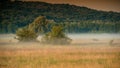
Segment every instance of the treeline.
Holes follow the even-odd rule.
[[[120,21],[120,13],[109,11],[111,12],[100,11],[92,9],[86,7],[82,7],[73,5],[65,4],[53,4],[42,2],[27,2],[17,1],[17,0],[13,2],[7,1],[9,2],[3,2],[3,3],[1,2],[0,4],[2,4],[1,7],[2,8],[0,13],[2,21],[5,21],[6,20],[10,22],[21,23],[21,22],[24,23],[32,22],[36,17],[41,16],[39,15],[45,16],[48,18],[46,19],[51,19],[55,21],[56,22],[63,22],[67,21],[72,22],[78,22],[82,20],[82,21],[87,20],[95,20],[110,21],[114,22],[116,21]]]
[[[115,23],[103,22],[97,21],[99,22],[95,21],[97,22],[91,21],[82,21],[84,22],[80,22],[74,23],[76,22],[72,22],[68,23],[70,22],[62,24],[65,28],[65,32],[70,33],[119,33],[120,31],[120,23]]]
[[[61,22],[57,23],[50,21],[51,23],[48,24],[44,27],[47,27],[47,29],[42,29],[43,33],[49,32],[52,26],[56,25],[60,25],[59,24],[63,26],[64,27],[64,31],[67,33],[99,33],[97,32],[101,33],[99,32],[103,33],[101,32],[110,33],[120,33],[120,23],[118,22],[106,22],[100,21],[96,20],[98,21],[88,21],[74,22]],[[19,24],[21,25],[12,23],[6,24],[8,23],[4,24],[0,24],[0,33],[15,33],[17,29],[23,27],[28,25]]]
[[[120,32],[120,13],[115,12],[111,12],[99,11],[91,9],[86,7],[82,7],[73,5],[65,4],[53,4],[41,2],[25,2],[14,0],[16,1],[12,2],[9,0],[6,1],[4,0],[0,2],[0,33],[15,33],[17,29],[25,26],[33,22],[34,19],[39,16],[44,16],[52,22],[57,22],[54,24],[62,24],[65,28],[65,30],[63,31],[71,33],[88,32]],[[48,26],[48,31],[51,25],[52,26],[50,23]]]

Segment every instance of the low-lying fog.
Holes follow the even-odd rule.
[[[75,39],[120,39],[120,34],[114,34],[102,33],[98,34],[92,33],[82,33],[80,34],[66,34],[68,37],[74,40]],[[0,40],[15,39],[13,38],[17,35],[13,34],[0,34]],[[39,39],[43,36],[39,36],[38,39]]]
[[[70,45],[92,45],[92,46],[96,45],[94,46],[98,45],[102,46],[103,45],[104,46],[109,45],[113,45],[120,46],[120,41],[119,43],[120,39],[120,34],[115,34],[101,33],[97,34],[99,33],[82,33],[80,34],[66,34],[68,37],[72,39],[72,41]],[[15,37],[17,36],[14,34],[0,34],[0,45],[10,45],[8,44],[13,45],[14,44],[15,45],[25,45],[23,44],[21,44],[17,42],[19,42],[19,41],[14,38]],[[24,44],[26,45],[32,45],[30,46],[35,45],[39,45],[37,46],[41,45],[39,43],[31,42],[30,44]],[[40,35],[37,39],[39,41],[42,39],[40,38],[44,35]],[[18,43],[18,44],[15,44],[17,43]]]
[[[83,33],[79,34],[67,34],[68,36],[69,37],[73,39],[91,39],[95,38],[96,39],[120,39],[120,34],[115,34],[103,33],[97,34],[99,33],[94,34],[96,33]]]

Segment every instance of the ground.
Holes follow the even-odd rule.
[[[111,39],[76,39],[76,40],[74,39],[70,45],[54,45],[42,44],[38,42],[21,43],[10,40],[0,39],[0,68],[120,68],[120,42],[119,44],[120,39],[114,40],[115,41],[111,44],[109,44],[109,43]]]

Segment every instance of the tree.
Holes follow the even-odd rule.
[[[38,34],[39,28],[41,31],[41,27],[42,29],[45,25],[46,27],[47,22],[46,18],[44,16],[40,16],[38,17],[30,24],[29,25],[22,28],[19,28],[16,32],[17,38],[15,39],[18,39],[20,41],[36,41],[37,36],[38,38]]]
[[[67,37],[63,31],[63,27],[59,25],[55,26],[53,26],[51,30],[51,31],[46,34],[44,35],[46,36],[43,36],[41,41],[42,43],[55,44],[69,44],[71,41],[71,39]]]
[[[35,32],[30,30],[26,28],[19,28],[16,33],[17,37],[16,39],[18,39],[18,40],[23,42],[30,41],[36,41],[37,36],[38,36]]]
[[[37,17],[30,25],[29,23],[28,29],[36,32],[37,33],[44,33],[46,29],[46,25],[48,24],[48,21],[45,16],[41,16]]]

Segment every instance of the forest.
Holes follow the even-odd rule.
[[[88,8],[83,6],[78,6],[66,4],[53,4],[42,2],[29,2],[15,1],[10,1],[8,0],[0,2],[1,7],[0,14],[0,33],[15,33],[17,29],[28,25],[28,24],[32,23],[35,18],[39,16],[44,16],[48,19],[51,24],[48,24],[45,26],[49,28],[45,32],[49,31],[49,30],[53,25],[60,24],[64,27],[64,31],[67,33],[88,33],[93,32],[98,33],[102,32],[111,33],[119,33],[120,31],[120,13],[116,12],[108,11],[110,12],[104,11],[100,11],[93,9]]]

